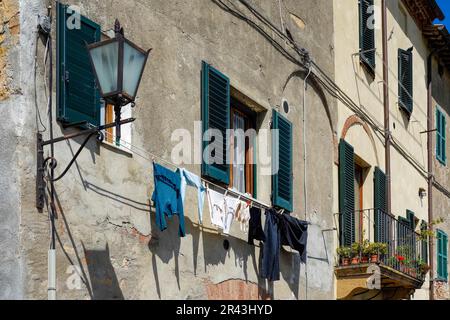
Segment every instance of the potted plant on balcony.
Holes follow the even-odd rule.
[[[362,247],[360,243],[358,242],[356,242],[351,245],[351,264],[359,264],[360,262],[361,251]]]
[[[387,243],[378,242],[372,244],[370,252],[370,261],[371,263],[375,263],[379,262],[381,256],[384,256],[388,251],[388,247]]]
[[[351,249],[350,247],[346,247],[342,246],[344,247],[339,247],[337,250],[337,254],[338,254],[341,260],[341,265],[345,266],[349,265],[351,254]]]
[[[395,256],[398,262],[399,268],[400,271],[408,274],[411,263],[408,257],[410,257],[410,250],[409,246],[398,246],[396,251],[396,255]]]
[[[421,260],[418,263],[418,269],[421,275],[424,276],[425,276],[428,271],[430,270],[430,266],[425,262]]]
[[[361,249],[362,253],[361,258],[361,263],[367,263],[369,262],[369,258],[371,253],[371,248],[372,244],[367,240],[364,240],[362,244],[362,248]]]

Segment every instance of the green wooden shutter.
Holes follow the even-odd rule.
[[[360,23],[359,30],[359,40],[360,44],[361,60],[371,68],[375,70],[375,28],[370,26],[371,23],[374,22],[374,14],[373,10],[374,0],[359,0],[359,19]]]
[[[446,164],[446,119],[444,114],[442,112],[441,134],[442,138],[441,137],[442,149],[442,160],[443,164]]]
[[[436,111],[436,157],[441,164],[446,165],[446,119],[444,114],[437,106]]]
[[[428,263],[428,240],[429,239],[425,238],[421,240],[421,249],[422,253],[421,258],[425,263]],[[424,221],[422,221],[421,226],[421,230],[424,231],[428,230],[428,224]]]
[[[440,162],[441,160],[441,150],[442,144],[441,135],[440,130],[441,132],[441,113],[439,109],[437,107],[436,109],[436,157]]]
[[[100,94],[97,88],[93,71],[91,66],[87,49],[85,43],[91,43],[100,41],[101,33],[101,29],[99,25],[83,16],[81,16],[80,28],[69,28],[67,22],[73,13],[68,13],[68,6],[58,2],[57,15],[57,89],[58,120],[65,124],[79,123],[85,121],[95,126],[100,125]]]
[[[274,206],[287,210],[289,212],[293,212],[293,195],[292,148],[293,141],[292,132],[292,124],[284,117],[274,110],[273,109],[272,124],[272,130],[278,130],[279,143],[273,140],[272,145],[273,154],[272,161],[273,165],[278,158],[278,170],[272,176],[272,201]]]
[[[447,280],[448,278],[448,266],[447,268],[448,260],[448,237],[446,233],[441,230],[437,230],[437,274],[439,279],[443,280]]]
[[[406,210],[407,216],[407,220],[409,221],[409,225],[412,230],[415,230],[415,214],[414,212],[410,210]]]
[[[386,176],[383,171],[379,168],[375,166],[374,177],[374,206],[375,210],[374,214],[375,224],[375,242],[389,242],[389,225],[387,209],[387,205],[386,194],[387,191],[386,186]]]
[[[218,159],[218,162],[210,158],[206,163],[203,155],[202,168],[202,175],[227,185],[229,184],[230,178],[229,153],[227,131],[230,127],[230,79],[210,65],[203,61],[202,64],[202,112],[203,134],[209,129],[215,129],[221,132],[223,141],[222,145],[217,141],[203,141],[203,152],[209,144],[213,148],[215,152],[206,156]]]
[[[397,245],[400,246],[407,246],[408,244],[408,231],[410,228],[410,224],[409,220],[403,217],[399,216],[398,215],[397,230]]]
[[[448,280],[448,238],[447,234],[444,233],[443,238],[443,271],[444,279],[447,280]]]
[[[354,184],[355,178],[354,150],[352,146],[342,139],[341,140],[339,146],[339,197],[340,219],[340,237],[341,245],[348,246],[355,242],[355,188]]]
[[[410,230],[408,230],[407,243],[410,248],[411,255],[410,259],[416,261],[417,259],[416,235],[415,230],[416,225],[415,224],[415,214],[414,212],[410,210],[406,210],[407,219],[408,221]]]
[[[412,52],[399,49],[398,52],[398,68],[399,86],[398,90],[399,96],[399,104],[402,109],[409,115],[411,115],[413,108],[413,59]]]

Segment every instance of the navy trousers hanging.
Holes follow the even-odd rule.
[[[263,251],[262,256],[261,277],[269,280],[270,281],[276,281],[280,279],[280,275],[279,258],[281,245],[280,238],[280,216],[272,209],[266,211],[266,218],[264,231],[266,239],[264,243]]]

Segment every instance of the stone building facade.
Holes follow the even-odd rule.
[[[86,1],[0,0],[0,107],[3,111],[0,164],[0,230],[0,299],[46,299],[48,295],[48,251],[51,240],[52,205],[55,213],[56,273],[56,295],[58,299],[387,299],[428,299],[428,280],[403,269],[382,267],[382,289],[368,289],[368,264],[342,267],[336,248],[365,240],[392,243],[367,228],[379,212],[394,215],[392,221],[411,219],[413,232],[420,232],[420,222],[428,223],[428,201],[419,190],[427,191],[427,124],[426,58],[430,51],[429,39],[410,11],[411,1],[387,1],[390,109],[392,213],[380,207],[384,199],[383,174],[386,170],[384,140],[382,36],[380,31],[381,13],[375,9],[374,55],[362,64],[359,23],[362,10],[357,1],[301,0],[264,1],[260,0],[122,1]],[[283,247],[280,254],[280,281],[270,282],[260,277],[262,244],[251,245],[237,222],[226,236],[211,225],[207,201],[203,207],[204,224],[199,224],[196,191],[188,187],[184,209],[186,237],[178,236],[178,218],[170,219],[167,229],[161,232],[155,222],[153,161],[174,170],[179,166],[220,185],[202,170],[202,124],[206,108],[205,70],[211,70],[217,81],[227,80],[230,127],[242,120],[257,132],[254,148],[248,148],[256,160],[255,166],[245,165],[243,193],[250,192],[255,203],[277,205],[278,190],[266,168],[272,168],[275,143],[265,133],[274,126],[276,116],[293,129],[289,138],[291,167],[289,176],[291,200],[283,208],[295,217],[308,222],[307,262],[302,264],[298,252]],[[52,204],[50,183],[46,184],[44,209],[37,209],[37,132],[44,140],[70,134],[87,128],[67,125],[84,119],[95,126],[113,121],[110,107],[100,103],[89,107],[97,97],[82,40],[93,42],[111,37],[116,17],[120,22],[126,37],[144,49],[152,48],[139,88],[135,108],[123,107],[122,118],[135,117],[135,122],[123,125],[121,146],[114,144],[114,130],[103,130],[104,140],[90,139],[65,176],[54,184],[54,200]],[[413,111],[407,115],[399,106],[398,50],[413,48]],[[61,174],[85,139],[78,137],[54,144],[55,176]],[[450,108],[448,68],[441,77],[433,75],[433,103]],[[444,191],[435,190],[433,200],[435,216],[444,216],[450,202]],[[235,167],[229,166],[228,183],[220,184],[231,193],[237,188]],[[437,179],[444,184],[449,169],[434,162]],[[352,231],[346,231],[343,218],[351,210],[355,217]],[[192,149],[183,154],[184,162],[173,165],[180,152],[180,142]],[[51,28],[48,35],[37,26],[50,16]],[[425,13],[439,18],[438,9],[429,7]],[[44,146],[44,158],[51,156],[50,146]],[[385,282],[394,282],[401,290],[392,290]],[[422,242],[413,252],[422,255]],[[375,8],[380,8],[382,0],[374,0]],[[352,147],[351,159],[343,154]],[[351,174],[342,167],[350,162]],[[80,18],[81,33],[75,31]],[[443,62],[437,58],[434,70]],[[355,278],[354,270],[365,274]],[[345,185],[345,177],[352,177]]]
[[[121,147],[91,139],[65,177],[55,184],[57,299],[186,299],[213,298],[334,299],[333,257],[336,236],[332,213],[333,188],[330,182],[335,158],[334,141],[337,113],[334,99],[318,86],[308,86],[303,97],[306,70],[300,63],[302,57],[293,46],[294,40],[308,50],[310,58],[320,64],[330,77],[334,77],[332,8],[326,1],[283,1],[282,5],[272,1],[194,1],[112,1],[73,1],[65,4],[79,10],[83,17],[100,26],[102,39],[109,36],[117,17],[124,28],[126,37],[145,49],[153,48],[140,85],[135,107],[129,112],[137,121],[122,127],[125,144]],[[247,245],[247,235],[234,224],[229,237],[223,236],[208,224],[209,216],[205,202],[205,224],[198,225],[196,192],[187,189],[185,208],[186,238],[178,237],[176,217],[164,232],[157,230],[151,197],[153,190],[152,154],[156,162],[171,161],[172,152],[178,141],[171,136],[178,128],[194,136],[196,122],[201,120],[201,78],[203,60],[230,79],[232,100],[253,111],[257,131],[270,128],[273,109],[293,124],[293,216],[310,222],[307,264],[301,264],[297,253],[283,250],[280,257],[281,280],[270,284],[260,278],[260,246]],[[57,15],[58,3],[45,1],[18,1],[2,1],[6,33],[16,33],[17,40],[9,36],[1,55],[6,63],[6,86],[1,103],[5,116],[3,123],[1,169],[7,173],[1,181],[2,229],[2,256],[1,267],[2,298],[46,299],[47,295],[47,259],[50,237],[48,206],[40,213],[36,208],[36,131],[42,131],[44,140],[49,139],[47,99],[51,94],[54,137],[80,130],[74,127],[64,128],[59,112],[58,81],[64,81],[58,71],[58,46]],[[55,144],[56,176],[69,163],[84,138],[80,137]],[[44,65],[48,42],[37,31],[38,16],[46,16],[49,4],[52,17],[51,33],[53,58],[52,71],[48,59]],[[271,203],[271,176],[259,174],[263,167],[256,163],[255,199],[264,203]],[[304,210],[304,149],[307,153],[308,212]],[[201,164],[184,163],[187,169],[200,175]],[[15,10],[20,23],[15,27],[6,15]],[[303,142],[303,123],[307,125],[308,138]],[[52,88],[48,88],[50,70],[53,74]],[[307,113],[303,122],[303,104],[305,100]],[[45,158],[50,154],[50,148],[44,147]],[[224,240],[228,241],[229,249],[224,249]],[[288,101],[289,110],[281,106]]]

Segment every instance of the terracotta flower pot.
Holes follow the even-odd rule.
[[[349,264],[350,260],[349,258],[342,258],[342,265],[344,266],[348,266],[350,263]]]
[[[378,261],[378,254],[374,254],[376,255],[371,255],[370,262],[373,263],[377,263]]]
[[[359,264],[359,257],[353,257],[351,261],[351,263],[352,265]]]
[[[362,256],[361,259],[361,263],[368,263],[369,261],[369,257],[367,256]]]

